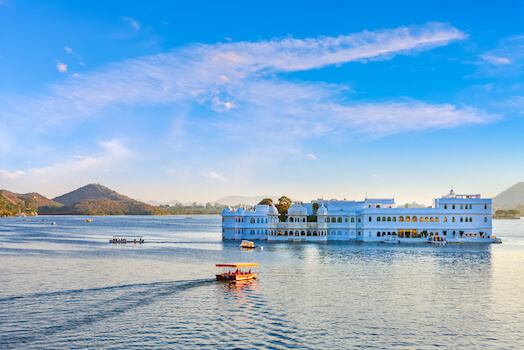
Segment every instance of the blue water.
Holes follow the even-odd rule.
[[[494,220],[494,232],[505,241],[502,245],[479,244],[450,244],[443,246],[424,244],[389,245],[369,243],[261,243],[265,250],[241,251],[237,242],[221,242],[221,220],[219,216],[169,217],[93,217],[93,223],[85,223],[86,217],[56,217],[29,218],[0,218],[0,348],[12,349],[157,349],[162,348],[185,349],[205,348],[212,349],[273,349],[394,348],[427,349],[431,348],[524,349],[524,220]],[[257,261],[261,264],[259,280],[235,285],[214,281],[215,262]],[[142,235],[147,243],[140,245],[117,245],[107,243],[112,235]]]

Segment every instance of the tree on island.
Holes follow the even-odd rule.
[[[270,198],[265,198],[261,200],[258,204],[259,205],[271,205],[273,204],[273,200]]]

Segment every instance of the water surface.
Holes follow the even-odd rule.
[[[302,349],[367,348],[465,348],[524,349],[524,220],[494,220],[494,232],[505,241],[502,245],[479,244],[450,244],[443,246],[424,244],[385,245],[378,243],[261,243],[265,250],[241,251],[237,242],[221,242],[221,220],[219,216],[195,216],[190,220],[182,216],[158,217],[145,216],[93,217],[93,223],[85,223],[86,217],[45,217],[31,218],[0,218],[0,348],[59,349],[109,348],[113,349],[184,348]],[[216,262],[258,261],[261,265],[259,280],[235,285],[213,281]],[[107,243],[111,235],[142,235],[147,243],[140,245],[117,245]]]

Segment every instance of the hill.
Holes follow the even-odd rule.
[[[121,195],[114,191],[106,187],[99,184],[90,184],[73,191],[55,198],[53,200],[57,202],[61,203],[65,205],[74,205],[81,202],[88,200],[95,200],[104,198],[109,199],[115,201],[120,201],[133,200],[128,197]]]
[[[229,196],[220,198],[213,202],[213,204],[232,205],[236,205],[243,204],[252,206],[258,204],[262,199],[266,198],[270,198],[276,203],[280,197],[274,196],[264,195],[266,196]]]
[[[13,216],[20,213],[30,214],[37,211],[40,207],[49,206],[60,207],[64,205],[53,201],[37,193],[20,194],[5,190],[0,190],[0,216]]]
[[[500,209],[512,209],[518,206],[524,206],[524,182],[520,182],[505,190],[493,198],[493,206]]]
[[[61,207],[53,206],[48,206],[39,208],[39,214],[90,215],[162,215],[170,213],[164,209],[152,206],[130,198],[99,184],[90,184],[56,198],[53,200],[61,204]]]

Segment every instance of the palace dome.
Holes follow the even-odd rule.
[[[307,215],[307,209],[300,204],[298,203],[294,203],[288,210],[288,216],[303,216]]]
[[[277,215],[279,214],[277,209],[276,208],[272,203],[269,207],[268,212],[269,215]]]
[[[317,215],[327,215],[327,213],[328,215],[327,208],[322,204],[320,208],[317,211]]]

